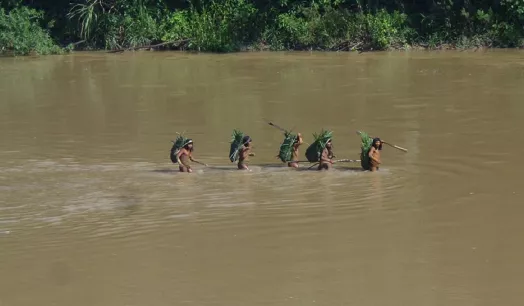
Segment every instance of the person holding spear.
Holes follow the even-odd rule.
[[[192,139],[186,138],[183,133],[181,134],[177,132],[178,135],[175,141],[172,141],[173,145],[170,154],[170,158],[172,162],[179,165],[179,171],[184,172],[191,173],[192,171],[189,161],[194,161],[192,162],[198,163],[207,167],[207,164],[199,162],[194,159],[192,155],[193,151],[193,143]]]
[[[173,147],[172,151],[173,161],[179,165],[179,171],[182,172],[192,173],[193,172],[189,161],[191,161],[202,165],[207,166],[207,164],[199,162],[193,158],[193,140],[184,137],[180,137],[180,142],[178,138],[177,141],[182,143],[182,147],[177,149],[177,142]]]
[[[332,142],[331,138],[329,138],[326,143],[324,148],[320,156],[318,170],[329,170],[331,169],[334,162],[333,159]]]
[[[304,142],[301,133],[294,134],[290,131],[286,130],[272,122],[264,119],[269,125],[274,127],[278,129],[284,133],[284,140],[280,146],[279,151],[278,157],[283,163],[287,163],[287,166],[293,168],[299,168],[299,158],[298,156],[299,152],[299,148]]]
[[[368,170],[372,172],[378,171],[382,163],[381,159],[381,155],[382,145],[386,144],[399,150],[406,152],[408,151],[407,149],[391,144],[376,137],[372,139],[366,132],[357,131],[357,134],[360,135],[362,143],[361,146],[361,165],[364,170]]]
[[[248,165],[248,158],[251,156],[255,156],[255,153],[251,152],[252,148],[252,141],[251,137],[245,134],[239,130],[235,129],[233,133],[230,146],[229,157],[230,161],[233,162],[238,161],[237,168],[240,170],[249,170]]]
[[[299,148],[303,143],[303,139],[301,133],[297,133],[295,140],[292,146],[292,159],[289,163],[288,161],[288,167],[297,168],[299,168],[299,158],[298,156],[299,152]]]
[[[382,163],[380,157],[380,152],[382,149],[382,142],[379,137],[372,139],[372,145],[370,149],[368,154],[369,162],[369,168],[371,172],[375,172],[375,171],[379,170],[380,164]]]
[[[252,147],[251,143],[252,141],[251,137],[247,135],[243,137],[242,141],[242,145],[239,150],[239,157],[238,164],[237,166],[239,170],[249,170],[248,165],[248,157],[253,156],[255,156],[255,153],[251,152]]]

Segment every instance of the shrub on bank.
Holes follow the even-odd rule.
[[[208,3],[204,3],[198,7],[192,4],[189,9],[176,11],[167,20],[162,27],[164,31],[163,40],[170,41],[186,39],[190,39],[189,43],[187,47],[192,50],[218,52],[227,52],[238,51],[253,43],[256,39],[259,31],[257,26],[258,20],[258,11],[253,4],[243,0],[224,0],[222,1],[212,1]]]
[[[32,52],[43,54],[60,52],[46,31],[40,25],[46,23],[58,25],[53,30],[54,38],[64,44],[75,42],[82,44],[70,44],[71,48],[80,46],[85,49],[125,49],[162,43],[163,47],[215,52],[230,52],[251,49],[292,50],[374,50],[401,49],[415,45],[430,48],[452,47],[461,48],[484,47],[520,47],[524,45],[524,0],[501,0],[499,5],[493,5],[490,1],[481,0],[474,3],[454,0],[433,2],[393,1],[370,1],[328,0],[307,2],[300,0],[188,0],[70,0],[33,0],[27,3],[35,8],[46,8],[45,14],[27,6],[20,6],[21,1],[15,0],[0,3],[3,8],[0,15],[0,52],[12,52],[16,54],[26,54]]]
[[[0,8],[0,54],[27,55],[32,53],[39,54],[56,54],[62,51],[54,42],[47,31],[42,28],[39,23],[43,20],[43,12],[37,10],[22,6],[6,12],[3,8]]]

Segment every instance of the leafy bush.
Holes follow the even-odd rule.
[[[159,27],[157,20],[152,16],[155,11],[151,11],[147,5],[147,1],[143,0],[85,0],[80,3],[74,4],[67,15],[70,19],[78,24],[78,35],[87,41],[89,45],[97,47],[102,47],[110,49],[129,48],[151,44],[151,42],[160,40]]]
[[[464,48],[484,46],[503,47],[518,47],[524,45],[524,0],[499,0],[496,5],[489,0],[469,1],[448,0],[442,1],[371,1],[329,0],[312,1],[296,0],[259,1],[251,0],[5,0],[0,2],[0,8],[4,8],[0,17],[0,52],[11,52],[24,55],[30,52],[49,53],[59,52],[45,29],[51,29],[55,39],[73,49],[80,40],[84,49],[122,49],[157,43],[190,39],[182,46],[193,50],[217,52],[228,52],[254,48],[269,48],[275,50],[350,50],[356,48],[366,50],[381,50],[405,47],[415,43],[432,48],[438,48],[446,45]],[[45,7],[45,13],[33,9]]]
[[[276,22],[267,29],[266,30],[263,36],[264,41],[274,50],[281,50],[302,49],[310,46],[311,40],[307,20],[292,13],[285,13],[277,16]]]
[[[383,10],[381,10],[374,14],[360,14],[356,15],[352,22],[350,29],[350,34],[353,40],[361,42],[371,49],[380,50],[391,48],[400,48],[411,42],[414,35],[414,30],[407,25],[407,16],[396,11],[391,14]]]
[[[257,9],[250,3],[245,0],[225,0],[223,1],[212,1],[202,4],[200,9],[193,4],[188,11],[178,11],[173,14],[162,27],[165,32],[163,36],[163,40],[174,40],[191,38],[189,48],[194,50],[205,51],[224,52],[237,51],[256,40],[257,34]]]
[[[0,54],[27,55],[31,53],[42,54],[56,54],[62,51],[52,40],[48,32],[41,27],[39,23],[43,18],[43,12],[23,6],[14,9],[7,13],[4,9],[0,9]]]

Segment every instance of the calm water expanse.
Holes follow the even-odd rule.
[[[194,55],[182,53],[140,53],[118,54],[91,53],[35,58],[0,58],[0,306],[71,306],[265,305],[448,306],[515,306],[524,304],[524,233],[523,167],[520,160],[524,154],[524,53],[515,51],[404,53],[249,53],[222,55]],[[276,157],[283,134],[265,123],[263,117],[303,134],[307,143],[313,142],[312,133],[332,129],[336,158],[359,158],[360,140],[354,130],[362,130],[409,149],[408,154],[386,146],[382,152],[383,166],[378,173],[361,172],[358,164],[338,164],[332,172],[288,170]],[[195,164],[193,175],[180,174],[169,159],[170,141],[183,131],[195,141],[195,157],[211,165],[208,169]],[[251,159],[252,172],[237,171],[228,160],[230,136],[235,127],[252,136],[257,156]]]

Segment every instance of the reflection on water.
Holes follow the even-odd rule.
[[[523,127],[523,65],[519,52],[338,54],[322,53],[264,53],[221,55],[190,55],[178,53],[142,53],[110,55],[92,53],[40,58],[0,59],[0,301],[2,305],[220,305],[520,305],[524,269],[518,263],[524,252],[517,234],[523,231],[519,162],[524,146],[514,138]],[[265,117],[302,133],[306,142],[312,142],[312,133],[324,128],[333,130],[335,151],[339,158],[359,158],[359,139],[354,130],[363,130],[409,149],[407,154],[386,146],[382,154],[384,165],[378,173],[361,172],[358,164],[337,164],[332,172],[287,168],[275,158],[282,135],[261,119]],[[167,157],[176,132],[185,132],[195,141],[195,157],[211,165],[206,168],[196,165],[194,174],[180,174]],[[257,155],[250,160],[251,172],[239,171],[228,160],[230,134],[235,127],[252,136]]]

